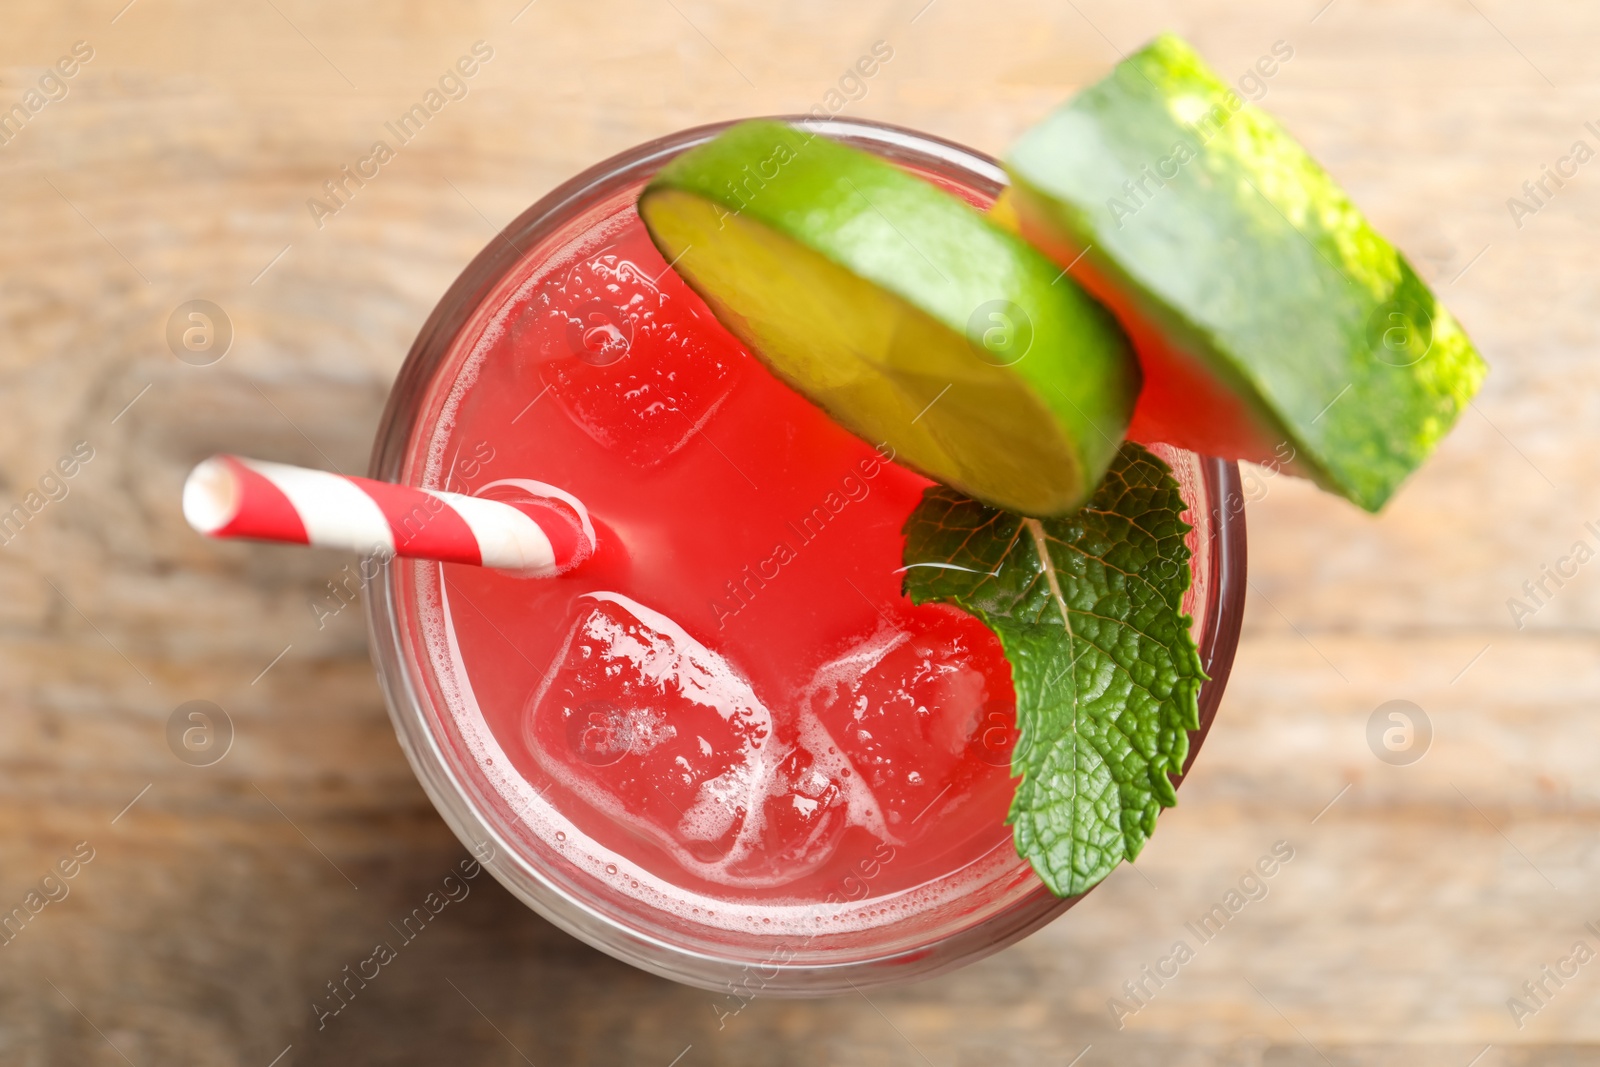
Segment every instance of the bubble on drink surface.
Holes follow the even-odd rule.
[[[622,234],[601,253],[572,264],[542,282],[510,333],[516,357],[535,366],[543,389],[550,391],[577,425],[596,442],[644,468],[658,466],[686,445],[731,391],[737,367],[748,358],[675,273],[667,270],[641,227]]]
[[[580,597],[570,631],[553,664],[527,703],[523,730],[529,750],[547,773],[593,808],[659,844],[689,870],[709,880],[730,885],[774,885],[792,881],[828,858],[849,823],[872,821],[873,811],[842,782],[843,756],[816,755],[832,741],[823,733],[792,728],[779,737],[768,709],[727,661],[695,640],[667,617],[619,594],[600,592]]]

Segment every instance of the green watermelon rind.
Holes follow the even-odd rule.
[[[1396,249],[1376,232],[1335,181],[1275,119],[1241,98],[1185,43],[1169,33],[1158,38],[1034,127],[1014,147],[1005,161],[1018,197],[1065,234],[1168,340],[1197,359],[1257,415],[1260,432],[1278,436],[1295,450],[1297,470],[1368,510],[1376,512],[1444,437],[1479,387],[1488,369],[1460,326]],[[1427,331],[1413,331],[1413,350],[1385,348],[1385,322],[1430,324],[1432,346],[1422,347]],[[1132,194],[1124,182],[1143,180]]]

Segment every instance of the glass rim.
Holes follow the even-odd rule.
[[[716,955],[630,928],[548,878],[516,850],[472,798],[428,722],[431,697],[418,689],[409,660],[399,587],[407,570],[387,567],[382,580],[370,583],[365,605],[370,652],[396,734],[418,780],[452,831],[514,896],[554,925],[622,961],[676,981],[723,993],[754,965],[748,959]],[[401,480],[430,386],[458,336],[508,273],[525,259],[523,250],[558,232],[576,210],[628,187],[656,170],[665,160],[710,139],[741,119],[690,128],[646,142],[602,161],[556,187],[509,223],[464,269],[427,317],[390,391],[369,462],[368,476],[387,481]],[[917,946],[849,962],[760,964],[777,972],[759,983],[758,995],[813,996],[931,977],[1001,950],[1046,925],[1084,897],[1057,898],[1042,884],[1007,908],[975,924]],[[1201,626],[1200,658],[1209,676],[1199,693],[1199,729],[1190,732],[1189,751],[1176,786],[1185,779],[1214,721],[1238,645],[1245,591],[1246,541],[1241,479],[1236,462],[1199,456],[1200,475],[1209,512],[1203,525],[1210,532],[1209,585]],[[942,162],[962,170],[971,186],[994,196],[1008,183],[998,161],[956,143],[902,127],[862,120],[789,115],[772,117],[907,162]]]

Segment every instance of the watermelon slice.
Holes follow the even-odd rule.
[[[1376,512],[1444,436],[1480,385],[1487,369],[1464,332],[1394,247],[1377,234],[1336,183],[1274,119],[1242,99],[1180,39],[1164,34],[1026,133],[1006,158],[1013,185],[1007,203],[1024,235],[1059,262],[1115,313],[1135,344],[1145,379],[1128,436],[1287,469]]]

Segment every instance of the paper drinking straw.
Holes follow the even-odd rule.
[[[203,461],[190,474],[183,489],[183,513],[196,531],[217,538],[245,538],[343,548],[365,553],[386,551],[396,556],[469,564],[539,576],[559,575],[587,559],[595,549],[594,527],[581,501],[559,489],[533,480],[507,479],[482,487],[509,486],[526,495],[514,503],[396,484],[222,454]]]

